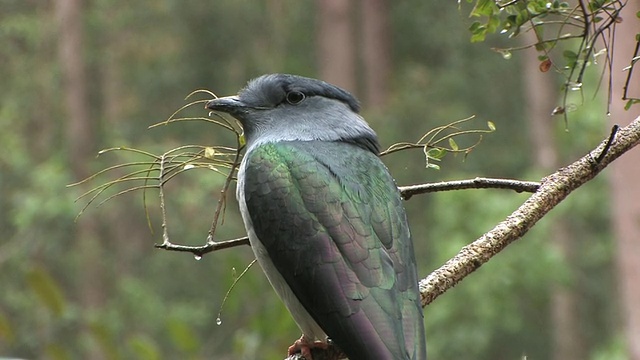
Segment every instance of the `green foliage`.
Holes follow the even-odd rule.
[[[497,47],[493,49],[500,53],[506,59],[510,59],[513,52],[533,47],[540,53],[540,70],[546,72],[552,68],[563,75],[565,79],[563,90],[565,95],[562,107],[556,114],[563,114],[566,122],[567,118],[567,106],[566,99],[570,91],[579,90],[582,86],[586,68],[601,61],[606,63],[605,54],[611,51],[612,41],[607,34],[615,28],[615,24],[620,21],[619,14],[625,3],[618,0],[594,0],[587,2],[581,0],[574,4],[557,0],[466,0],[474,5],[469,17],[481,19],[473,21],[469,27],[472,42],[484,42],[487,35],[499,32],[513,38],[526,32],[532,32],[535,36],[535,41],[529,44],[504,48]],[[613,71],[609,68],[603,71]],[[628,107],[634,104],[630,101]]]

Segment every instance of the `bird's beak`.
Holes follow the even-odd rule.
[[[206,103],[205,108],[210,110],[228,113],[228,114],[235,115],[242,113],[247,107],[237,96],[225,96],[227,97],[222,97],[211,100]]]

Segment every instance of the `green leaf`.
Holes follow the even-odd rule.
[[[488,17],[498,13],[499,11],[494,1],[495,0],[477,0],[476,4],[471,13],[471,16],[483,16],[483,15]]]
[[[526,6],[527,11],[531,14],[535,15],[540,13],[540,11],[538,6],[539,5],[534,2],[529,2]]]
[[[485,40],[487,32],[486,27],[487,26],[481,25],[474,32],[471,37],[470,41],[473,43],[477,42],[481,42]]]
[[[564,58],[570,61],[574,61],[577,59],[578,55],[574,52],[570,50],[565,50],[563,53]]]
[[[492,131],[496,131],[496,128],[495,124],[491,121],[487,121],[488,128]]]
[[[516,25],[519,27],[525,23],[530,19],[530,15],[528,11],[527,10],[523,10],[519,12],[518,13],[516,17]]]
[[[487,32],[490,33],[495,33],[499,27],[500,25],[500,20],[499,16],[491,16],[487,24]]]
[[[453,138],[449,138],[448,140],[450,148],[454,151],[458,151],[459,149],[458,145],[457,144]]]
[[[431,159],[438,160],[442,159],[446,154],[448,152],[444,149],[438,148],[431,148],[433,149],[429,149],[426,153],[426,156]]]
[[[563,52],[563,56],[566,60],[567,62],[566,66],[570,68],[575,66],[577,62],[578,58],[578,54],[570,50],[566,50]]]
[[[65,304],[65,300],[60,287],[54,279],[42,268],[35,268],[27,273],[27,282],[36,296],[51,313],[56,316],[61,316],[64,310]]]
[[[516,24],[516,20],[517,16],[515,15],[510,15],[504,20],[511,26],[512,26]]]
[[[629,99],[626,103],[624,107],[624,108],[626,111],[630,109],[634,104],[636,104],[640,103],[640,99]]]

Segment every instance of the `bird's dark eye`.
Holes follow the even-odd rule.
[[[305,97],[304,93],[297,91],[291,91],[286,94],[286,100],[289,104],[294,105],[296,105],[302,102],[305,98]]]

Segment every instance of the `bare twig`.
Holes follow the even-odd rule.
[[[240,163],[242,146],[240,141],[241,135],[237,134],[237,147],[236,152],[231,169],[230,168],[229,174],[226,178],[223,187],[220,192],[218,203],[207,238],[207,244],[211,244],[215,243],[213,239],[218,223],[221,212],[224,212],[226,205],[226,197],[230,184],[234,177],[234,173]]]
[[[175,244],[156,244],[154,245],[156,248],[173,251],[182,252],[188,252],[193,254],[197,257],[201,257],[205,254],[214,251],[245,245],[250,245],[248,237],[244,237],[236,239],[221,241],[210,243],[200,246],[191,246]]]
[[[630,62],[630,65],[623,70],[628,70],[627,77],[623,89],[623,95],[622,100],[628,100],[633,99],[628,96],[628,91],[632,76],[633,70],[635,65],[640,59],[640,40],[638,40],[635,47],[634,54]],[[634,99],[637,100],[639,99]]]
[[[449,181],[434,183],[407,186],[399,187],[402,195],[405,200],[409,200],[414,195],[433,192],[468,189],[509,189],[518,192],[536,192],[540,184],[536,182],[525,181],[506,179],[481,178],[479,177],[474,179],[468,180]]]

